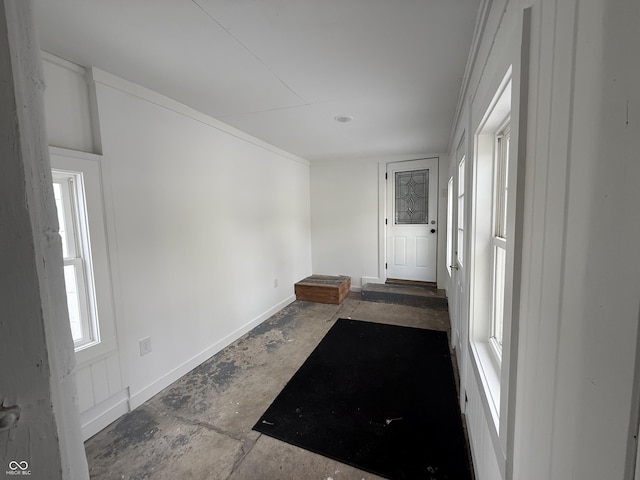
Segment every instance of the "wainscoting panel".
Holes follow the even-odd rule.
[[[76,372],[76,377],[78,392],[78,399],[83,437],[84,441],[93,435],[123,414],[128,411],[128,394],[122,389],[122,384],[119,358],[117,352],[113,352],[110,356],[100,358],[93,362],[81,365]]]
[[[499,480],[505,478],[497,460],[498,456],[495,445],[499,442],[494,442],[494,436],[491,429],[491,419],[487,417],[479,384],[474,370],[469,364],[467,372],[470,372],[466,387],[467,404],[466,409],[466,418],[469,438],[476,478],[476,480]]]

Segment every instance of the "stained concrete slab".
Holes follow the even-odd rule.
[[[85,443],[91,478],[140,480],[144,479],[171,480],[178,478],[198,480],[208,478],[228,478],[232,472],[236,461],[243,456],[243,443],[208,426],[187,421],[155,410],[144,405],[125,416]]]
[[[360,301],[352,313],[353,319],[384,323],[396,325],[444,331],[449,331],[450,327],[450,323],[448,311],[440,308],[436,309],[394,304]]]
[[[382,477],[366,472],[297,447],[263,435],[259,439],[253,448],[229,478],[229,480],[299,479],[338,480],[382,480]]]
[[[128,479],[132,480],[197,479],[269,480],[296,479],[371,480],[380,478],[368,473],[270,438],[251,430],[255,423],[339,317],[448,331],[449,322],[447,310],[360,301],[360,294],[350,294],[341,305],[335,305],[296,301],[276,314],[161,392],[137,409],[126,415],[86,442],[86,449],[92,480]]]
[[[407,305],[421,307],[447,309],[448,303],[445,291],[432,286],[409,283],[396,284],[392,283],[387,283],[383,284],[368,284],[364,285],[361,292],[362,300]]]

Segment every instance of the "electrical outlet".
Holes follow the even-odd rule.
[[[152,351],[151,341],[151,337],[142,338],[139,342],[140,356],[144,356]]]
[[[276,288],[278,287],[278,280],[276,277],[273,281],[273,287]]]

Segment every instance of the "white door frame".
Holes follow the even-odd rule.
[[[451,267],[451,293],[449,297],[450,315],[455,315],[451,319],[452,327],[458,329],[457,338],[454,339],[460,379],[460,389],[463,390],[467,381],[467,364],[469,333],[468,284],[467,266],[469,262],[468,250],[466,246],[469,242],[469,208],[470,188],[469,146],[466,131],[463,130],[453,157],[450,163],[450,173],[453,180],[453,225],[448,227],[453,229],[453,263],[457,268]],[[465,202],[464,209],[466,213],[463,217],[465,230],[467,234],[467,239],[462,246],[463,252],[458,251],[460,247],[458,239],[459,205],[458,205],[460,181],[460,163],[464,158],[465,164],[465,176],[463,180],[465,192]],[[462,412],[466,412],[466,396],[460,395],[460,407]],[[464,259],[461,267],[458,261],[461,253]]]
[[[467,317],[465,310],[464,293],[466,289],[465,267],[466,259],[460,264],[459,259],[464,256],[459,250],[459,219],[460,167],[463,158],[467,164],[466,136],[464,130],[449,166],[449,176],[452,181],[452,195],[451,216],[452,224],[447,224],[447,239],[451,234],[451,257],[446,259],[449,276],[448,282],[449,292],[449,308],[451,323],[452,347],[456,349],[460,356],[464,356],[464,346],[467,336]],[[459,362],[465,359],[459,357]]]
[[[387,240],[386,265],[387,278],[436,283],[437,277],[438,237],[437,233],[438,223],[438,157],[407,161],[387,163],[387,179],[386,183],[387,193],[386,219],[385,223]],[[396,180],[399,173],[413,173],[427,169],[428,173],[426,189],[428,203],[427,222],[416,224],[396,224]]]
[[[397,163],[401,161],[409,161],[427,159],[438,159],[438,167],[440,171],[439,155],[432,155],[423,157],[406,159],[405,160],[383,161],[379,162],[378,191],[378,223],[379,227],[378,238],[378,273],[377,277],[362,277],[362,285],[369,283],[385,283],[387,276],[385,265],[387,248],[386,241],[386,231],[385,218],[387,218],[387,192],[385,175],[387,171],[387,165],[390,163]],[[436,226],[439,227],[441,222],[439,208],[438,209],[436,220],[437,222]],[[438,190],[440,187],[439,176],[438,178]],[[437,281],[437,272],[436,274],[436,283]],[[442,200],[438,199],[439,203]]]

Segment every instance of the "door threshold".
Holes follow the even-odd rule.
[[[386,284],[407,285],[430,287],[436,288],[438,283],[434,282],[422,281],[410,280],[391,278],[387,278],[385,282]]]

